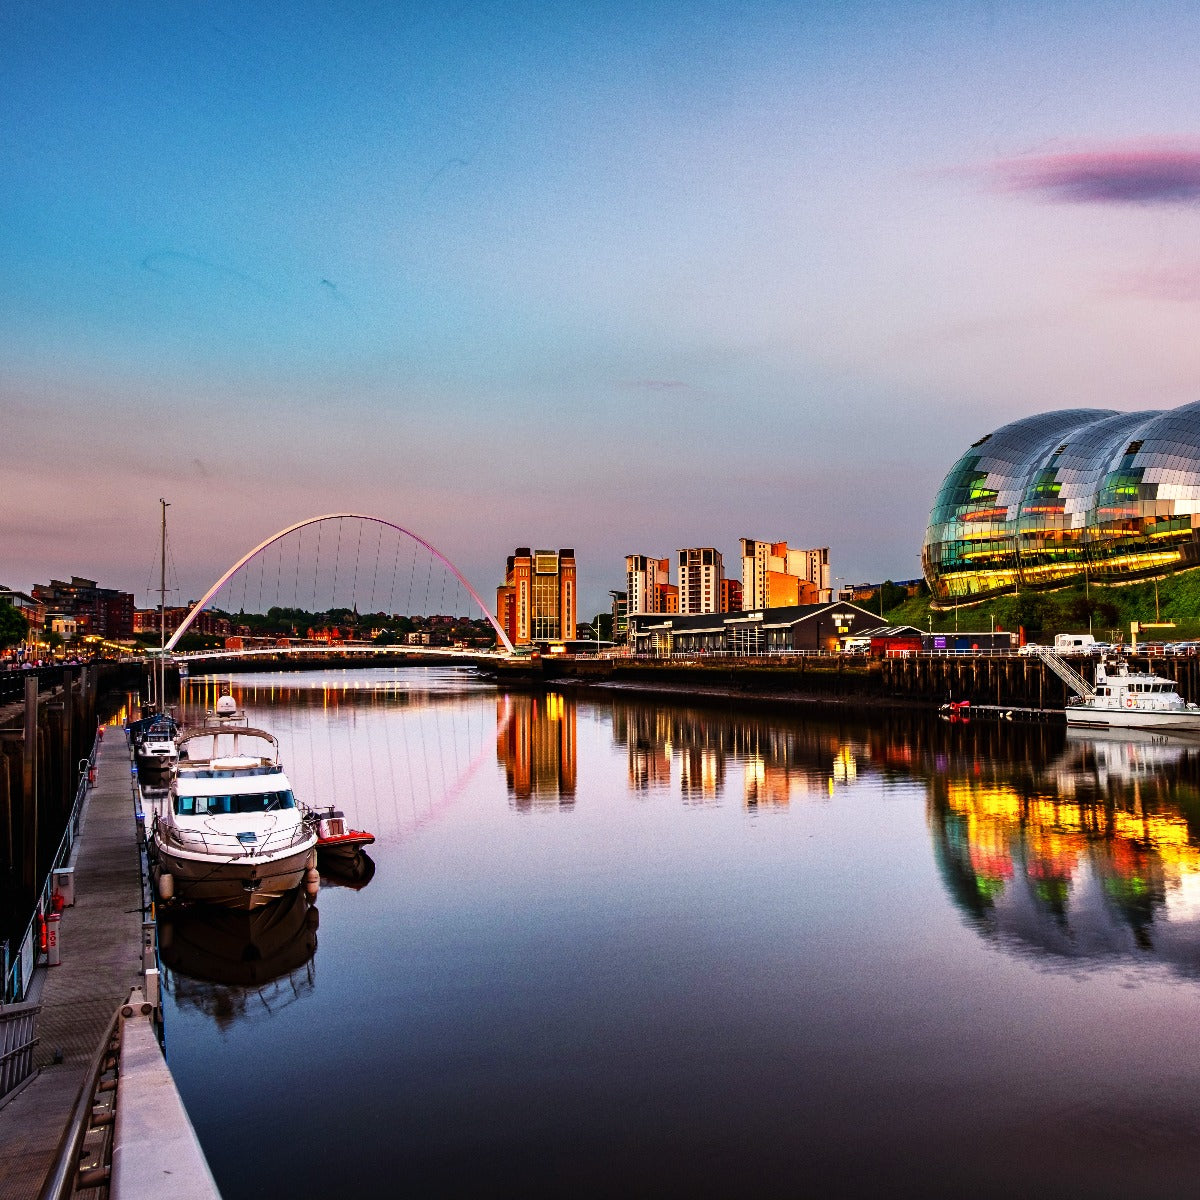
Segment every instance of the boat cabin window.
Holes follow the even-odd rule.
[[[290,790],[227,796],[177,796],[175,800],[175,813],[182,816],[227,815],[260,813],[295,808],[294,796]]]

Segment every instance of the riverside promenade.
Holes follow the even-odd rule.
[[[36,1075],[0,1109],[0,1200],[34,1200],[51,1169],[92,1058],[116,1010],[141,983],[142,892],[128,750],[121,729],[109,728],[98,749],[96,784],[86,800],[74,869],[75,904],[63,911],[60,929],[61,964],[37,972],[28,999],[42,1005],[37,1024]]]

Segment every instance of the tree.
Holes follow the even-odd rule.
[[[908,597],[907,591],[899,586],[889,579],[882,584],[880,589],[881,595],[881,606],[884,611],[892,610],[904,602]]]
[[[613,620],[611,612],[603,612],[596,615],[591,622],[593,630],[598,631],[599,640],[612,641],[612,628]]]
[[[0,649],[25,641],[28,634],[29,624],[26,618],[15,606],[7,604],[0,604]]]

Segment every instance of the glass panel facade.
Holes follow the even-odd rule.
[[[560,637],[559,578],[557,574],[535,574],[533,580],[533,604],[530,634],[533,640],[555,640]]]
[[[1049,586],[1086,575],[1101,581],[1116,581],[1200,564],[1200,403],[1170,411],[1119,414],[1097,410],[1070,410],[1022,419],[982,438],[953,465],[935,499],[922,553],[924,573],[935,595],[944,601],[977,598],[1022,586]]]

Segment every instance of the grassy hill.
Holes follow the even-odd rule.
[[[1131,621],[1155,622],[1155,583],[1151,581],[1117,587],[1093,584],[1085,591],[1083,584],[1050,592],[1022,591],[1016,595],[1007,595],[957,610],[957,628],[964,631],[988,631],[994,618],[996,628],[1015,632],[1023,625],[1028,640],[1046,642],[1061,632],[1087,632],[1091,616],[1091,629],[1098,640],[1128,640]],[[1151,630],[1139,635],[1139,639],[1174,640],[1200,638],[1200,570],[1192,570],[1158,580],[1158,608],[1162,621],[1175,621],[1176,629]],[[937,632],[954,631],[956,619],[953,609],[942,612],[932,610],[929,596],[912,598],[887,611],[885,619],[894,624],[910,624],[926,630]]]

